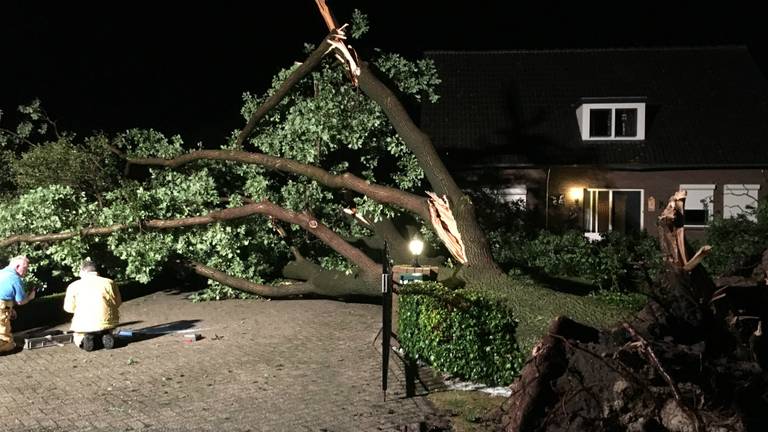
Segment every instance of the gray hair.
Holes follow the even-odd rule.
[[[29,261],[29,260],[27,256],[23,255],[19,255],[12,258],[9,262],[9,266],[12,267],[16,267],[26,262],[28,265]]]
[[[95,262],[90,259],[91,258],[86,258],[82,263],[80,269],[80,271],[91,272],[96,272],[97,268]]]

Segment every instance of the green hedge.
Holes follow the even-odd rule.
[[[661,267],[661,256],[656,239],[645,233],[629,236],[614,232],[604,234],[602,241],[590,242],[581,232],[571,231],[559,234],[542,231],[529,241],[507,246],[515,249],[514,266],[529,269],[555,277],[574,277],[582,279],[604,290],[620,291],[625,290],[632,291],[639,281],[644,279],[644,271],[653,276]]]
[[[492,385],[509,384],[522,368],[524,357],[518,347],[515,337],[516,322],[510,310],[490,294],[467,290],[450,290],[438,283],[426,282],[407,285],[401,289],[399,300],[399,339],[402,347],[409,356],[426,362],[439,370],[466,379]]]
[[[768,198],[764,198],[757,204],[757,209],[747,214],[740,215],[735,218],[724,219],[720,217],[715,218],[707,230],[707,243],[712,246],[712,251],[704,261],[705,267],[715,276],[734,274],[734,275],[751,276],[751,270],[760,262],[762,253],[768,246]],[[750,220],[747,216],[753,216],[755,220]]]

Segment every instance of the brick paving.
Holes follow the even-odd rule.
[[[180,334],[167,334],[120,345],[115,349],[85,352],[72,345],[25,350],[0,357],[0,411],[4,431],[404,431],[419,431],[420,422],[438,415],[420,386],[414,397],[405,397],[404,367],[393,354],[387,398],[384,402],[380,381],[380,344],[374,340],[380,327],[380,306],[317,300],[269,301],[245,300],[193,303],[173,292],[158,292],[124,302],[120,314],[125,327],[137,329],[164,324],[193,325],[202,336],[201,340],[186,343]],[[67,330],[67,325],[58,325],[58,329]],[[33,313],[31,308],[19,313]]]

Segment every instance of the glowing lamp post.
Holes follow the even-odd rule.
[[[410,242],[408,246],[410,251],[413,255],[413,267],[421,267],[418,261],[418,257],[422,252],[424,247],[424,243],[417,238],[413,238]]]

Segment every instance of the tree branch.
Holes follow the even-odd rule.
[[[358,79],[359,85],[363,92],[381,107],[398,134],[417,159],[428,181],[438,196],[446,195],[450,201],[453,215],[466,248],[466,266],[470,272],[487,275],[497,275],[503,273],[496,264],[491,254],[487,237],[478,223],[472,202],[460,189],[440,158],[429,137],[417,127],[402,104],[394,93],[378,79],[365,62],[360,62],[361,73]],[[437,228],[433,227],[437,233]]]
[[[429,213],[426,198],[394,188],[371,183],[350,173],[335,175],[319,167],[289,159],[277,157],[260,153],[235,150],[196,150],[171,159],[157,158],[130,158],[116,148],[110,149],[131,164],[140,165],[152,165],[173,168],[199,160],[223,160],[258,165],[272,170],[291,173],[310,178],[328,187],[336,189],[348,189],[362,194],[380,203],[394,205],[416,214],[425,221],[429,221]]]
[[[416,126],[405,108],[394,93],[376,77],[366,62],[360,62],[361,72],[359,79],[360,87],[364,93],[380,106],[398,134],[418,160],[433,190],[440,195],[447,195],[455,200],[463,194],[443,163],[433,146],[430,138]]]
[[[682,268],[686,271],[691,271],[710,253],[711,249],[711,245],[704,245],[697,251],[693,258],[686,263]]]
[[[244,128],[239,132],[236,142],[237,148],[242,148],[245,141],[252,132],[259,120],[282,100],[300,80],[310,73],[313,69],[319,65],[322,59],[331,47],[327,37],[323,41],[308,57],[299,67],[292,72],[289,76],[281,85],[274,94],[269,97],[257,110],[252,113]]]
[[[347,298],[356,296],[377,297],[380,293],[378,285],[369,279],[350,276],[335,271],[323,269],[316,265],[307,261],[296,261],[294,267],[294,272],[308,274],[306,282],[296,282],[277,285],[271,285],[257,284],[242,278],[232,276],[198,262],[187,262],[186,264],[197,274],[233,288],[270,298],[285,298],[306,295],[312,295],[337,298]],[[300,268],[308,269],[306,271],[297,270]]]
[[[297,247],[290,243],[290,239],[287,233],[279,224],[275,222],[274,218],[269,217],[272,226],[278,234],[289,247],[289,249],[294,256],[295,260],[303,260],[305,259]]]
[[[315,288],[311,283],[304,282],[300,282],[276,286],[259,284],[254,283],[245,279],[232,276],[213,268],[198,262],[189,262],[188,265],[196,274],[218,282],[224,285],[243,291],[270,298],[283,298],[302,295],[313,294],[319,294]]]
[[[348,260],[360,268],[362,272],[372,274],[376,272],[378,265],[358,249],[351,245],[333,231],[310,216],[293,212],[265,200],[260,202],[211,212],[205,215],[192,217],[173,219],[157,219],[131,224],[117,224],[105,227],[87,228],[76,231],[39,235],[27,234],[10,236],[0,241],[0,247],[5,247],[18,243],[31,243],[66,240],[79,236],[86,236],[107,235],[124,229],[140,227],[144,229],[170,229],[210,224],[216,222],[238,219],[257,214],[267,215],[300,226],[315,236]]]
[[[26,138],[24,138],[19,135],[15,132],[11,130],[4,128],[0,128],[0,133],[5,134],[10,136],[14,139],[18,141],[22,142],[30,146],[34,146],[36,144]]]
[[[705,430],[701,417],[697,411],[687,406],[676,383],[669,374],[663,367],[651,346],[629,323],[622,323],[623,326],[633,338],[639,342],[644,355],[667,383],[672,391],[674,397],[682,411],[688,416],[694,426],[696,432]]]

